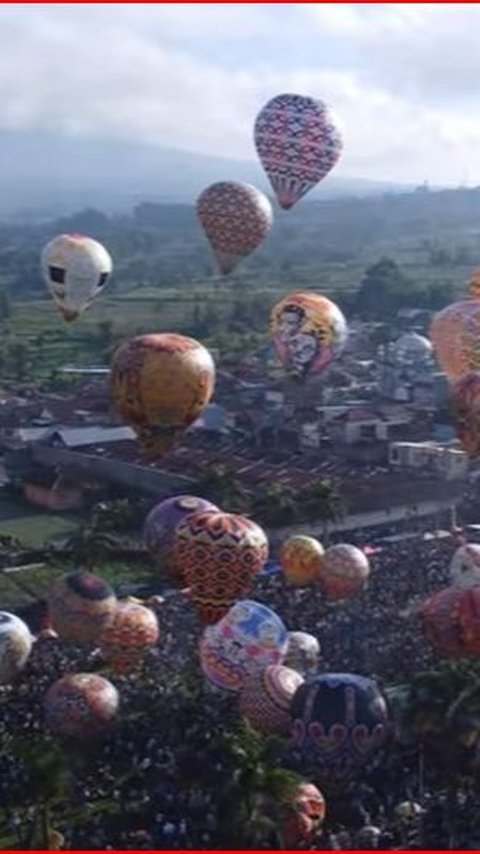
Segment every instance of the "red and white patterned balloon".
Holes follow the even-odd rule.
[[[56,681],[49,689],[44,700],[44,705],[47,722],[51,730],[55,733],[68,738],[88,740],[106,735],[115,721],[119,704],[119,694],[113,684],[99,675],[90,673],[69,674]]]
[[[289,209],[331,171],[339,159],[343,147],[341,137],[324,103],[313,98],[292,94],[283,94],[273,98],[262,108],[256,119],[254,133],[256,150],[282,208]]]
[[[198,217],[212,248],[222,274],[229,274],[242,259],[252,253],[265,239],[273,223],[273,213],[271,205],[267,197],[252,185],[230,181],[222,181],[211,185],[201,193],[197,201],[196,208]]]
[[[105,628],[100,637],[99,642],[100,649],[103,659],[114,668],[117,673],[122,673],[139,665],[148,651],[157,643],[159,636],[159,630],[157,618],[151,609],[140,604],[128,602],[123,602],[118,604],[114,612],[112,622]]]

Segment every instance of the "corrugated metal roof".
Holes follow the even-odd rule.
[[[56,430],[54,434],[58,436],[67,447],[78,447],[88,445],[98,445],[121,441],[134,440],[136,435],[131,428],[122,426],[107,428],[103,427],[87,426],[86,427],[70,428]]]

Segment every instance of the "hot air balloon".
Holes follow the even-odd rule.
[[[106,663],[112,665],[116,672],[122,673],[139,665],[143,660],[147,652],[157,643],[159,636],[159,629],[157,619],[152,610],[142,605],[124,602],[117,604],[112,620],[99,637],[99,645],[101,654]]]
[[[318,668],[320,651],[320,645],[316,637],[308,633],[300,631],[288,632],[288,649],[284,661],[284,665],[295,670],[304,677],[315,674]]]
[[[480,454],[480,371],[469,373],[453,383],[451,390],[452,413],[458,437],[463,448],[470,458],[477,458]]]
[[[370,572],[369,562],[364,552],[350,544],[337,544],[326,550],[320,577],[320,584],[325,597],[332,601],[349,597],[361,591],[366,585]]]
[[[202,414],[209,402],[214,390],[215,370],[213,359],[207,349],[193,339],[175,334],[150,334],[136,337],[121,346],[114,355],[111,370],[111,389],[116,408],[123,420],[133,428],[146,454],[153,458],[162,456],[194,421]]]
[[[63,234],[54,238],[44,247],[41,257],[41,265],[44,281],[65,321],[74,321],[104,288],[112,271],[112,260],[106,249],[98,242],[88,237],[75,234]]]
[[[466,299],[451,304],[435,315],[430,328],[430,338],[433,344],[435,355],[440,367],[450,381],[458,380],[470,372],[480,370],[480,299]]]
[[[57,579],[49,590],[47,597],[52,626],[60,638],[81,643],[86,642],[96,642],[101,632],[109,623],[112,619],[116,605],[116,598],[112,589],[100,578],[88,572],[76,571],[63,576]]]
[[[143,535],[144,540],[153,558],[162,571],[165,570],[172,581],[180,581],[174,570],[173,553],[176,525],[191,513],[220,510],[215,505],[205,499],[187,495],[179,495],[164,500],[157,504],[149,513],[144,524]]]
[[[287,211],[329,173],[336,164],[342,152],[342,140],[325,104],[321,100],[294,94],[282,94],[271,99],[260,111],[255,121],[254,138],[257,152],[281,207]]]
[[[455,552],[450,563],[449,572],[451,585],[458,588],[468,588],[480,584],[480,544],[466,544],[459,547]]]
[[[0,684],[7,684],[12,681],[25,665],[30,654],[33,640],[27,625],[18,617],[8,612],[2,611],[0,615]]]
[[[465,589],[458,587],[449,587],[438,592],[429,598],[424,604],[421,612],[424,631],[427,639],[438,654],[447,657],[477,657],[480,653],[480,586],[476,586]]]
[[[250,591],[255,576],[263,569],[268,557],[268,541],[264,532],[255,522],[240,515],[212,511],[188,515],[177,526],[175,531],[174,562],[175,569],[190,589],[190,596],[202,621],[206,623],[215,623],[223,617],[234,603]]]
[[[49,689],[44,699],[44,706],[47,724],[54,733],[63,737],[85,741],[93,740],[107,735],[114,725],[119,705],[119,695],[116,688],[106,679],[96,674],[88,673],[69,674],[56,681]]]
[[[293,293],[276,304],[272,311],[270,322],[270,328],[276,351],[283,365],[295,376],[302,378],[322,373],[342,351],[347,341],[348,333],[346,321],[342,313],[335,303],[323,296],[313,293]]]
[[[307,586],[318,580],[324,556],[324,549],[319,541],[309,536],[298,535],[289,538],[282,547],[280,555],[280,561],[285,579],[289,583],[297,587]]]
[[[295,792],[290,796],[286,805],[286,813],[285,820],[282,825],[282,832],[283,840],[287,849],[294,848],[311,842],[325,820],[326,808],[325,800],[320,790],[313,784],[304,782],[299,784]]]
[[[389,729],[387,704],[375,680],[353,674],[330,673],[317,676],[300,685],[292,700],[293,733],[294,742],[308,763],[314,765],[319,778],[338,780],[346,778],[385,743]]]
[[[261,732],[268,734],[288,735],[291,728],[291,720],[290,709],[291,701],[296,690],[304,680],[296,671],[281,665],[271,665],[261,670],[255,671],[249,675],[244,684],[239,697],[239,708],[240,712],[254,728]]]
[[[213,184],[203,191],[197,201],[196,207],[198,218],[211,245],[222,274],[229,274],[242,259],[250,254],[261,244],[268,234],[273,223],[273,213],[271,205],[267,197],[252,185],[230,181],[221,181]]]
[[[271,665],[281,664],[287,648],[287,631],[282,621],[275,612],[260,603],[249,600],[244,600],[234,605],[217,625],[206,627],[200,645],[200,658],[202,670],[207,679],[219,688],[235,692],[240,691],[251,673]]]

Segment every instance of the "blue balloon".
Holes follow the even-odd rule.
[[[315,764],[317,776],[327,779],[345,779],[383,745],[389,732],[388,710],[385,698],[374,680],[353,674],[331,673],[317,676],[302,684],[297,690],[292,701],[293,735],[294,741],[308,762]]]

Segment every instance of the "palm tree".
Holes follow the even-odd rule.
[[[91,569],[100,563],[114,551],[118,546],[116,538],[112,535],[98,529],[87,523],[78,528],[68,539],[65,545],[65,550],[73,553],[75,564],[80,567]]]
[[[291,487],[278,483],[270,484],[256,495],[253,505],[253,514],[260,521],[267,526],[278,527],[285,525],[293,524],[299,519],[299,508],[297,496],[295,492]]]
[[[328,528],[328,523],[338,521],[346,517],[346,507],[344,499],[337,487],[330,479],[320,479],[314,483],[306,493],[303,500],[302,508],[308,519],[313,521],[321,519],[323,523],[323,535],[326,539]]]
[[[276,848],[284,848],[281,832],[282,813],[286,804],[292,797],[302,779],[294,773],[278,765],[278,757],[286,745],[281,740],[262,736],[244,721],[240,730],[234,736],[230,736],[225,746],[229,753],[233,764],[233,770],[224,794],[225,802],[222,812],[229,838],[239,847],[248,848],[257,846],[265,847],[265,842],[272,842]]]
[[[225,508],[230,512],[247,512],[249,507],[250,500],[248,491],[239,481],[235,474],[234,470],[224,465],[215,465],[210,468],[197,482],[192,490],[196,494],[200,495]]]

